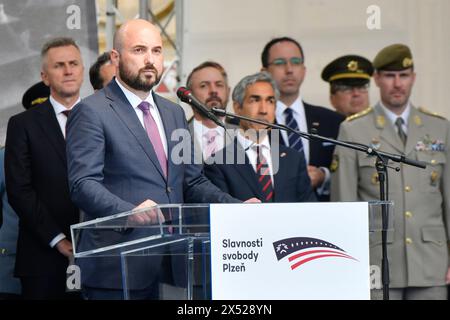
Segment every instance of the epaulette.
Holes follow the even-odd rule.
[[[441,119],[448,120],[445,117],[435,112],[432,112],[423,108],[424,107],[419,107],[418,110],[423,113],[428,115],[436,117]]]
[[[373,108],[371,107],[369,107],[364,110],[353,115],[349,116],[344,120],[348,122],[349,122],[364,116],[372,112],[373,110]]]
[[[43,103],[48,100],[48,97],[40,97],[42,98],[38,98],[34,100],[31,102],[31,106],[35,106],[34,105]]]

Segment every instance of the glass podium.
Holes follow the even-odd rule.
[[[75,264],[80,267],[82,287],[103,288],[119,291],[124,300],[144,299],[177,300],[211,300],[211,270],[210,209],[209,204],[185,204],[183,205],[160,205],[135,211],[126,212],[77,224],[71,226]],[[368,202],[369,210],[369,236],[371,247],[371,264],[381,265],[381,255],[375,254],[372,260],[372,250],[380,251],[379,241],[382,229],[386,229],[390,233],[393,229],[393,204],[389,202],[377,202]],[[389,223],[383,228],[381,212],[384,205],[388,213]],[[236,220],[236,228],[245,227]],[[369,280],[378,285],[377,278]],[[273,214],[279,215],[280,211]]]

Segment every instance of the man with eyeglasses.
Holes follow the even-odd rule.
[[[339,138],[341,140],[364,144],[389,153],[401,154],[411,159],[421,161],[428,165],[423,170],[412,166],[393,164],[400,167],[400,171],[389,170],[389,200],[394,202],[393,230],[387,232],[387,250],[389,258],[390,289],[389,299],[415,300],[420,299],[447,299],[446,283],[450,283],[450,271],[447,245],[450,226],[450,166],[448,162],[450,155],[450,124],[446,119],[422,108],[417,108],[412,105],[410,98],[416,75],[410,49],[402,44],[394,44],[383,49],[378,53],[373,62],[375,82],[380,91],[380,100],[375,106],[348,118],[340,127]],[[379,182],[374,163],[375,159],[363,153],[337,146],[335,153],[331,187],[331,200],[336,201],[367,201],[379,199]],[[375,231],[370,237],[370,260],[372,265],[381,266],[381,234]],[[381,297],[381,288],[374,288],[373,297]]]
[[[330,102],[337,112],[347,117],[362,111],[369,107],[369,95],[368,91],[370,84],[370,79],[373,72],[372,63],[367,59],[361,56],[355,55],[345,55],[334,60],[327,65],[323,70],[322,75],[322,79],[330,84]]]
[[[274,38],[265,45],[261,56],[262,70],[270,73],[277,84],[280,94],[276,109],[276,122],[304,132],[313,132],[326,137],[337,138],[339,126],[345,117],[335,112],[323,107],[314,106],[304,102],[299,90],[306,74],[305,58],[303,49],[297,41],[288,37]],[[317,140],[308,140],[295,135],[282,131],[280,135],[280,143],[304,153],[311,183],[320,201],[329,201],[329,180],[330,174],[329,170],[334,149],[334,145]]]

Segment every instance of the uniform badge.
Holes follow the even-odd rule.
[[[428,134],[426,136],[416,143],[415,150],[419,151],[442,152],[445,151],[445,145],[443,140],[431,138]]]
[[[379,184],[378,173],[376,172],[375,171],[372,175],[371,179],[371,183],[374,185],[375,185]]]
[[[422,121],[420,117],[416,115],[415,117],[414,115],[414,122],[417,126],[421,126],[422,125]]]
[[[347,66],[348,70],[354,72],[357,70],[358,70],[358,62],[354,60],[353,60],[349,62]]]
[[[372,140],[370,146],[371,148],[376,150],[380,148],[381,144],[380,145],[380,140],[377,138],[372,138]]]
[[[385,122],[385,117],[380,115],[381,116],[377,116],[376,119],[377,126],[382,128],[383,126],[384,128]]]
[[[338,169],[339,163],[339,158],[337,154],[334,154],[333,157],[330,167],[330,171],[333,172],[334,172]]]
[[[431,183],[432,186],[436,186],[438,181],[439,175],[439,173],[438,172],[433,170],[431,173],[430,177]]]
[[[413,60],[411,58],[405,57],[402,62],[403,67],[406,68],[411,67],[413,64]]]

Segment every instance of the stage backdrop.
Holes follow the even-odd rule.
[[[95,1],[87,0],[17,0],[13,1],[7,1],[0,5],[0,97],[0,145],[4,145],[7,122],[11,116],[24,110],[21,104],[22,97],[25,90],[40,80],[40,51],[43,44],[51,38],[58,36],[68,36],[74,38],[80,47],[83,57],[85,68],[85,77],[82,89],[82,96],[86,96],[92,92],[88,77],[88,68],[95,61],[98,51],[97,31]]]

